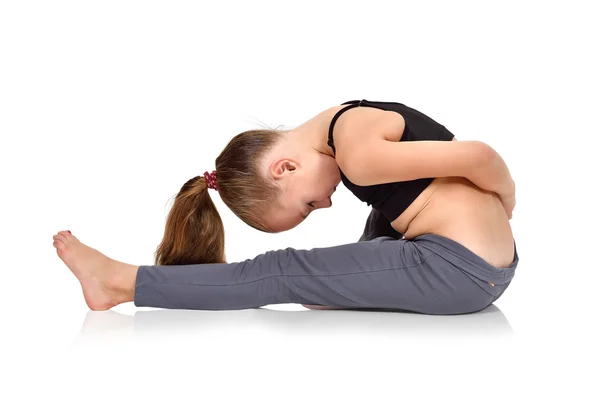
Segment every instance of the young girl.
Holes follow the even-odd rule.
[[[87,305],[94,310],[104,310],[132,300],[136,306],[216,310],[254,308],[269,304],[298,303],[310,308],[394,309],[433,314],[458,314],[479,311],[494,302],[510,284],[519,260],[509,221],[515,204],[515,185],[503,160],[491,147],[479,141],[457,141],[451,132],[427,116],[401,103],[358,100],[329,108],[298,127],[289,131],[253,130],[236,135],[216,159],[216,170],[191,179],[183,185],[167,218],[164,238],[158,247],[154,266],[125,264],[109,258],[82,243],[67,230],[53,236],[58,255],[80,280]],[[353,193],[373,209],[358,243],[308,250],[285,249],[267,252],[247,261],[226,263],[224,253],[224,227],[207,189],[214,188],[224,202],[242,221],[264,232],[279,232],[291,229],[310,216],[313,210],[332,206],[331,197],[340,181]]]

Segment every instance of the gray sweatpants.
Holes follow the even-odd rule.
[[[228,310],[255,308],[270,304],[292,303],[328,306],[351,309],[391,309],[430,314],[458,314],[475,312],[484,309],[501,296],[512,280],[519,260],[515,245],[515,255],[512,264],[506,268],[496,268],[457,242],[435,234],[426,234],[407,240],[391,228],[380,213],[373,209],[369,217],[359,242],[324,248],[301,250],[290,248],[266,252],[252,259],[234,263],[167,266],[140,266],[136,277],[134,301],[135,306],[183,309]]]

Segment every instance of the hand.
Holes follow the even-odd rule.
[[[512,219],[512,213],[516,204],[516,197],[514,192],[510,195],[500,196],[500,200],[507,214],[509,220]]]

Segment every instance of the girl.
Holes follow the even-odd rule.
[[[137,306],[217,310],[255,308],[269,304],[300,303],[309,308],[393,309],[432,314],[459,314],[480,311],[496,300],[510,284],[519,260],[509,221],[515,204],[515,185],[502,158],[490,146],[478,141],[457,141],[445,127],[420,112],[401,103],[357,100],[327,109],[292,131],[252,130],[236,135],[216,159],[216,170],[190,179],[181,189],[167,218],[164,238],[156,250],[155,266],[122,264],[81,243],[67,230],[53,236],[58,255],[80,280],[88,307],[100,311],[131,300]],[[281,232],[295,227],[317,209],[332,206],[331,196],[340,182],[373,209],[358,243],[308,250],[285,249],[267,252],[242,262],[226,263],[224,253],[224,227],[207,189],[215,189],[225,204],[244,222],[264,232]]]

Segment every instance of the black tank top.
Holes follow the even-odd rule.
[[[358,198],[383,214],[390,223],[407,209],[423,190],[433,182],[434,178],[425,178],[416,180],[365,186],[358,186],[351,182],[340,169],[341,179],[345,186]],[[346,102],[340,105],[350,104],[348,106],[338,111],[333,118],[329,128],[328,145],[332,148],[335,156],[335,147],[333,141],[333,129],[336,121],[342,113],[351,108],[363,106],[372,107],[390,111],[395,111],[402,115],[405,121],[405,129],[400,141],[436,140],[445,141],[451,141],[454,135],[443,126],[424,114],[401,103],[393,102],[368,101],[363,99]]]

